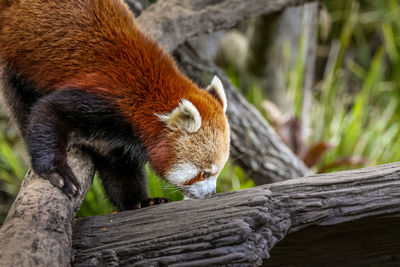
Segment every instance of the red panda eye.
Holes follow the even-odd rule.
[[[212,175],[211,174],[210,172],[203,172],[202,178],[203,177],[204,178],[208,178]]]

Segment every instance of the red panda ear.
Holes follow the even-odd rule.
[[[227,101],[225,93],[224,88],[220,79],[216,76],[215,75],[211,83],[206,89],[218,102],[222,105],[224,112],[226,112],[227,106]]]
[[[156,114],[162,122],[164,122],[168,128],[175,131],[178,130],[185,132],[193,133],[198,131],[201,125],[201,118],[200,114],[195,106],[189,101],[185,99],[182,99],[181,103],[171,112],[167,114],[160,115]]]

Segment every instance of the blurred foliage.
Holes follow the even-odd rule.
[[[0,114],[0,225],[1,225],[18,191],[23,178],[28,168],[28,163],[23,159],[26,159],[25,149],[14,127],[9,127],[10,123],[6,117]]]
[[[397,0],[379,1],[368,0],[360,1],[332,1],[323,1],[320,14],[318,56],[310,118],[311,124],[311,134],[307,140],[301,140],[302,125],[299,119],[303,104],[302,91],[304,68],[306,59],[299,55],[293,65],[287,64],[286,77],[287,95],[294,100],[294,114],[284,114],[278,122],[275,116],[276,110],[271,111],[269,103],[263,100],[260,108],[260,97],[262,95],[256,85],[253,90],[255,105],[270,121],[282,138],[295,153],[305,160],[307,166],[315,166],[317,171],[335,171],[358,167],[365,165],[381,164],[400,160],[400,142],[396,142],[400,136],[400,104],[400,53],[400,4]],[[290,59],[290,44],[282,43],[283,58]],[[229,72],[234,83],[240,84],[240,77],[236,77],[234,73]],[[305,42],[300,38],[298,46],[300,51]],[[293,145],[293,139],[298,142]]]
[[[332,149],[326,153],[323,164],[332,164],[338,157],[349,156],[361,156],[370,160],[375,164],[381,164],[400,160],[400,142],[396,142],[400,136],[399,118],[400,114],[400,82],[398,78],[400,73],[400,60],[399,56],[400,48],[400,5],[397,0],[381,1],[364,0],[366,1],[328,1],[324,2],[331,15],[332,29],[328,39],[321,44],[330,49],[326,56],[327,63],[322,76],[315,88],[311,118],[313,131],[310,142],[315,142],[323,140],[333,145]]]
[[[307,143],[314,156],[308,159],[310,165],[317,165],[319,170],[330,165],[330,170],[337,170],[345,168],[338,159],[349,163],[346,167],[354,167],[353,160],[357,156],[368,159],[375,165],[400,160],[400,120],[400,38],[400,3],[396,0],[375,1],[371,0],[350,1],[340,0],[329,0],[322,3],[318,60],[316,75],[317,81],[313,89],[312,110],[310,116],[312,132]],[[1,116],[0,125],[0,225],[17,192],[28,166],[23,146],[16,138],[15,134]],[[110,213],[115,210],[104,195],[100,181],[96,178],[79,212],[79,216],[86,216]],[[294,116],[299,118],[302,102],[302,89],[305,58],[299,58],[287,71],[286,76],[288,92],[295,101]],[[218,180],[217,192],[225,192],[254,186],[253,182],[247,178],[244,172],[229,161]],[[175,200],[182,200],[182,195],[173,187],[149,171],[149,192],[151,197],[165,197]],[[246,94],[247,99],[254,104],[264,115],[263,103],[264,95],[259,86],[255,83]],[[240,77],[228,69],[227,71],[233,83],[239,85]],[[284,44],[283,52],[290,55],[290,48]],[[300,39],[299,46],[305,45]]]

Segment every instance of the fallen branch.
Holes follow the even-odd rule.
[[[94,169],[89,158],[81,152],[77,150],[73,150],[68,155],[69,164],[80,182],[81,188],[84,193],[72,199],[68,198],[65,194],[45,180],[39,177],[31,171],[28,172],[21,186],[20,191],[9,212],[5,221],[0,230],[0,266],[64,266],[69,264],[71,257],[71,247],[72,223],[84,197],[92,183],[92,179],[94,174]]]
[[[73,245],[75,259],[74,266],[106,265],[111,264],[123,266],[157,266],[161,265],[176,266],[197,266],[227,264],[257,265],[269,257],[271,249],[289,233],[293,233],[312,225],[333,225],[374,216],[400,213],[400,163],[395,163],[357,170],[312,176],[230,193],[219,194],[210,199],[181,201],[139,210],[125,212],[113,215],[98,216],[78,220],[74,228]],[[398,225],[400,220],[395,220],[394,225]]]

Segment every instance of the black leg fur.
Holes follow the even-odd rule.
[[[122,149],[116,148],[106,156],[103,156],[97,153],[91,153],[95,163],[99,176],[102,181],[104,189],[111,202],[121,211],[133,209],[137,204],[148,200],[146,175],[145,168],[145,162],[144,160],[125,153]]]
[[[79,189],[79,185],[76,178],[67,163],[67,152],[68,146],[74,143],[73,139],[80,140],[84,140],[85,144],[97,144],[100,142],[104,146],[99,148],[95,145],[93,149],[97,149],[103,153],[107,153],[118,147],[124,154],[128,154],[136,155],[145,161],[145,156],[144,151],[137,138],[133,137],[131,126],[126,123],[120,117],[114,107],[112,107],[106,99],[89,94],[82,90],[70,89],[65,89],[54,92],[38,100],[32,109],[30,116],[26,141],[28,149],[32,159],[32,167],[35,172],[41,176],[47,179],[54,185],[61,188],[68,195],[75,195]]]
[[[40,176],[49,180],[54,186],[58,187],[69,196],[77,194],[79,190],[79,184],[75,176],[67,163],[67,156],[68,138],[73,131],[71,123],[67,123],[62,120],[63,112],[58,112],[50,99],[53,97],[49,95],[38,102],[32,109],[26,136],[26,143],[31,159],[31,165],[33,170]]]

